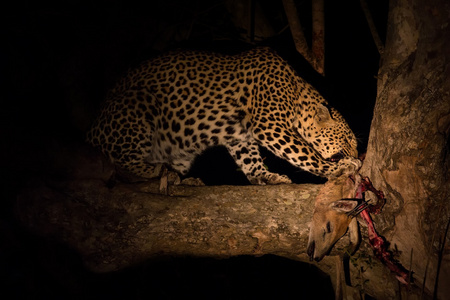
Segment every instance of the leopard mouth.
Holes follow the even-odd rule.
[[[330,158],[326,159],[327,160],[333,162],[337,162],[345,157],[344,153],[341,151],[331,156]]]

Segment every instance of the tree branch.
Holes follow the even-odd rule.
[[[273,254],[307,262],[306,247],[315,197],[322,185],[230,186],[200,187],[171,186],[170,197],[153,193],[158,190],[158,184],[119,184],[109,190],[100,180],[80,180],[67,182],[50,182],[25,191],[18,197],[17,208],[18,216],[22,223],[36,233],[47,237],[51,236],[69,245],[78,251],[89,269],[96,272],[105,272],[118,270],[160,255],[184,255],[222,258],[239,255],[254,255]]]
[[[380,38],[374,22],[368,6],[366,0],[360,0],[360,4],[363,11],[365,15],[371,33],[376,46],[380,55],[383,55],[384,51],[384,47],[383,43]]]
[[[284,9],[289,23],[289,25],[294,42],[297,51],[310,63],[312,59],[311,54],[306,39],[303,32],[303,29],[299,20],[296,6],[293,0],[283,0]]]
[[[324,35],[325,30],[324,23],[324,4],[323,0],[313,0],[312,3],[312,48],[312,63],[314,68],[319,74],[324,75],[324,64],[325,56],[324,58],[325,46]]]

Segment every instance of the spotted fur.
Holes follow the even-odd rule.
[[[355,137],[344,119],[335,109],[331,108],[321,95],[298,75],[281,57],[268,48],[258,48],[233,56],[194,51],[180,51],[167,54],[146,62],[130,72],[111,92],[99,117],[88,134],[88,140],[92,145],[100,147],[117,165],[139,176],[149,178],[156,176],[154,165],[164,163],[183,175],[187,173],[195,157],[209,147],[224,145],[252,184],[274,184],[291,182],[287,176],[269,172],[264,166],[258,147],[263,146],[295,166],[317,175],[327,177],[340,174],[353,163],[357,154]]]

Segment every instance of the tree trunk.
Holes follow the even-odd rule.
[[[421,287],[426,276],[425,286],[429,294],[434,290],[439,253],[442,243],[447,243],[443,253],[439,277],[439,298],[443,299],[450,294],[450,242],[448,234],[445,240],[443,236],[450,217],[449,172],[450,90],[450,28],[449,23],[450,7],[448,2],[443,0],[423,1],[398,0],[391,2],[385,51],[378,77],[378,94],[371,129],[367,154],[362,173],[369,176],[377,187],[384,191],[388,200],[383,213],[376,218],[377,229],[383,232],[392,247],[399,249],[399,261],[408,268],[412,257],[412,268],[417,285]],[[371,280],[369,284],[371,289],[377,289],[384,284],[379,280]]]

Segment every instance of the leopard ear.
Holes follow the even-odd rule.
[[[328,108],[322,104],[318,104],[316,111],[315,120],[319,123],[325,123],[332,120],[332,118],[331,116]]]

